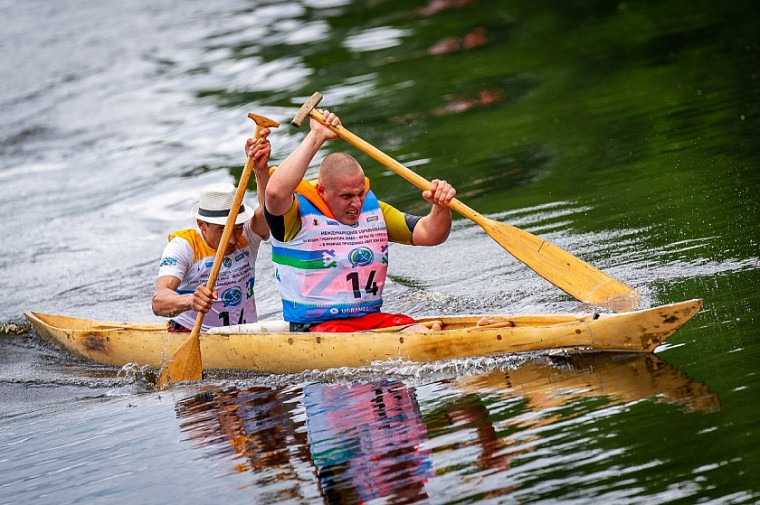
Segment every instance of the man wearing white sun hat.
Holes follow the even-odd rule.
[[[225,246],[225,256],[213,291],[206,286],[236,191],[231,183],[219,183],[202,188],[199,203],[192,208],[192,215],[196,218],[197,228],[180,230],[169,235],[169,243],[165,246],[159,266],[159,272],[152,299],[152,309],[156,315],[170,317],[169,332],[189,332],[193,326],[199,310],[205,313],[202,330],[206,331],[212,327],[256,322],[258,318],[254,296],[255,262],[261,241],[268,238],[269,232],[263,213],[265,189],[269,179],[268,162],[272,147],[267,139],[268,129],[263,129],[260,138],[249,151],[255,161],[254,167],[259,205],[255,211],[242,203],[229,241]]]

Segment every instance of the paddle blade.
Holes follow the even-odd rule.
[[[628,285],[545,240],[528,232],[504,223],[498,222],[477,214],[477,216],[470,215],[488,234],[517,259],[524,263],[542,277],[575,298],[588,304],[608,308],[617,312],[626,312],[638,309],[640,302],[640,294]]]
[[[200,342],[198,334],[196,333],[189,336],[175,352],[170,359],[161,370],[157,383],[158,389],[163,389],[169,383],[187,381],[198,381],[202,379],[202,371]]]

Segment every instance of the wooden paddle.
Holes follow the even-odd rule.
[[[449,203],[449,207],[482,227],[484,231],[515,257],[557,287],[579,300],[594,305],[608,308],[620,312],[630,311],[638,308],[640,301],[640,294],[629,286],[543,239],[510,225],[487,218],[467,206],[456,198]],[[341,126],[335,127],[324,122],[320,111],[314,109],[323,96],[317,91],[305,102],[292,121],[293,126],[300,127],[304,120],[309,116],[329,128],[343,139],[424,191],[429,189],[430,183],[424,178]]]
[[[205,315],[203,312],[198,312],[193,328],[189,336],[174,353],[161,370],[157,383],[158,388],[163,389],[169,382],[196,381],[202,379],[202,368],[200,344],[199,337]],[[225,255],[225,247],[230,239],[255,161],[253,158],[247,157],[234,198],[214,259],[211,271],[206,286],[209,290],[213,290]],[[247,116],[256,122],[255,138],[259,138],[261,129],[265,127],[276,127],[280,124],[265,117],[252,114]]]

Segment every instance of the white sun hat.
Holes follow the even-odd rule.
[[[201,189],[200,200],[192,209],[192,214],[196,219],[213,224],[225,225],[235,196],[236,190],[235,186],[229,183],[217,183],[205,187]],[[241,224],[253,217],[253,211],[241,203],[240,209],[236,219],[235,224]]]

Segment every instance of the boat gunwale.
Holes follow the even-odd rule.
[[[545,325],[458,328],[425,332],[391,332],[369,331],[352,333],[296,332],[229,333],[201,333],[203,369],[252,370],[267,372],[295,372],[311,369],[364,366],[379,360],[398,359],[421,363],[455,358],[504,355],[535,351],[542,352],[559,349],[571,352],[651,353],[696,314],[702,308],[702,299],[692,300],[625,313],[587,314],[580,319],[573,313],[574,320]],[[63,349],[95,362],[121,366],[130,361],[160,367],[163,360],[188,337],[186,333],[171,333],[160,323],[139,324],[101,321],[49,314],[29,312],[27,316],[39,336]],[[79,322],[79,327],[63,328],[50,324]],[[457,320],[473,320],[473,316],[450,316]]]
[[[523,328],[530,329],[549,328],[578,325],[602,319],[616,318],[633,314],[638,314],[644,311],[620,313],[532,313],[508,315],[487,315],[422,316],[416,319],[417,323],[440,321],[445,325],[458,325],[454,327],[422,332],[390,332],[383,329],[351,332],[302,332],[280,331],[229,331],[201,332],[200,336],[213,337],[225,337],[235,335],[289,335],[318,335],[323,337],[338,335],[376,335],[380,336],[397,333],[405,335],[416,335],[447,334],[466,331],[492,331],[498,329],[518,330]],[[61,331],[69,331],[86,332],[95,334],[102,333],[124,332],[169,333],[165,323],[159,322],[130,323],[82,318],[26,310],[25,315],[30,320],[30,316],[45,326]],[[504,326],[480,325],[475,324],[481,318],[496,318],[495,324],[504,323]],[[62,319],[83,323],[78,325],[60,326],[53,323],[50,319]]]

